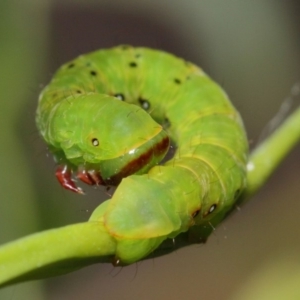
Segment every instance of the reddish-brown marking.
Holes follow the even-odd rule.
[[[105,180],[106,184],[116,185],[120,183],[123,178],[135,173],[136,172],[141,168],[141,164],[143,166],[147,164],[152,159],[150,158],[154,155],[158,156],[165,152],[168,148],[170,143],[169,137],[165,137],[163,140],[150,149],[145,153],[141,155],[137,158],[129,163],[121,170],[117,174],[113,175],[110,179]]]
[[[108,179],[103,179],[99,171],[94,170],[90,170],[83,168],[79,168],[77,172],[76,177],[83,182],[89,185],[118,185],[123,178],[135,173],[143,166],[144,166],[150,162],[152,155],[159,156],[167,150],[169,146],[170,142],[168,136],[161,140],[161,141],[148,151],[129,163],[118,173]],[[76,186],[76,185],[72,178],[72,172],[71,168],[66,165],[59,165],[55,173],[58,180],[61,185],[66,189],[80,194],[84,194],[81,188]]]

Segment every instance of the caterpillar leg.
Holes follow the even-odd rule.
[[[56,170],[56,172],[55,174],[61,186],[68,190],[72,191],[79,194],[84,194],[83,190],[79,187],[77,187],[73,179],[72,178],[72,170],[66,165],[59,165]]]
[[[83,182],[90,185],[105,185],[105,184],[99,172],[94,170],[87,170],[83,168],[78,170],[76,177],[82,181]]]

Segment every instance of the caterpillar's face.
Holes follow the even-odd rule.
[[[142,170],[143,172],[159,162],[167,152],[169,145],[169,139],[160,125],[156,124],[148,114],[143,110],[131,105],[127,105],[113,97],[88,94],[85,96],[72,97],[69,101],[62,102],[58,106],[49,133],[57,142],[57,148],[62,149],[64,153],[65,158],[75,166],[95,170],[100,173],[103,180],[114,184],[119,182],[123,177]]]

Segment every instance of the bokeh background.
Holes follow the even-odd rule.
[[[106,196],[103,190],[86,189],[89,195],[82,197],[62,190],[54,177],[54,163],[38,134],[34,121],[38,94],[60,65],[80,54],[100,48],[124,44],[148,46],[172,52],[198,64],[212,77],[222,85],[243,117],[251,146],[255,146],[264,127],[276,113],[292,87],[300,78],[300,52],[299,1],[246,0],[242,1],[180,0],[97,0],[68,1],[52,0],[0,0],[0,66],[1,70],[0,123],[0,244],[39,231],[87,220],[91,212]],[[218,227],[205,245],[195,245],[176,251],[170,255],[145,261],[123,268],[113,268],[110,264],[94,265],[68,275],[41,281],[25,283],[6,288],[0,291],[0,299],[22,300],[95,299],[300,299],[300,289],[300,180],[300,147],[298,146],[286,159],[262,190],[248,203]],[[299,106],[300,100],[296,96],[294,106]],[[292,293],[299,295],[294,298],[285,298]]]

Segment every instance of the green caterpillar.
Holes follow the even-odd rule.
[[[238,196],[246,186],[246,165],[248,157],[248,143],[241,118],[222,89],[199,68],[193,64],[165,52],[144,48],[138,48],[127,46],[121,46],[97,51],[82,56],[62,66],[40,95],[36,121],[42,136],[52,152],[58,165],[56,175],[61,184],[66,188],[79,193],[83,193],[72,178],[74,172],[78,178],[88,184],[118,185],[112,199],[104,202],[93,214],[91,219],[104,223],[105,230],[116,240],[115,264],[128,264],[147,256],[166,239],[173,238],[182,232],[190,231],[198,241],[204,241],[207,236],[206,230],[224,218],[233,207]],[[163,165],[158,165],[169,149],[169,137],[177,146],[177,150],[173,158]]]

